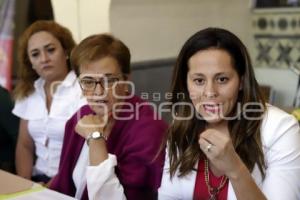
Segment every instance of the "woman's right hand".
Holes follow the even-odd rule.
[[[16,171],[18,175],[24,178],[31,179],[34,161],[35,149],[34,141],[28,131],[28,121],[23,119],[20,120],[19,133],[16,148]]]

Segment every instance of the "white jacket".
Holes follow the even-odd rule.
[[[285,199],[290,200],[300,200],[300,134],[298,122],[294,117],[269,104],[262,123],[261,132],[263,147],[267,169],[266,170],[266,176],[263,181],[257,165],[252,172],[252,176],[259,187],[268,199],[273,200],[281,200]],[[184,177],[180,178],[176,175],[170,181],[169,170],[169,158],[166,157],[162,181],[159,191],[159,200],[175,200],[177,199],[192,200],[197,172],[193,171]],[[228,193],[227,200],[237,200],[231,183],[229,181]]]

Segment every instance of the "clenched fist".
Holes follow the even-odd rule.
[[[76,125],[75,130],[78,134],[85,138],[87,138],[89,134],[96,131],[103,132],[104,132],[104,128],[106,127],[108,120],[107,118],[98,116],[99,115],[88,114],[90,115],[86,115],[79,120]]]

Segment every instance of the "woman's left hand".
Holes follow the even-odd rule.
[[[199,139],[200,148],[204,153],[207,157],[210,162],[216,169],[224,174],[229,178],[234,175],[236,171],[240,169],[241,165],[243,164],[237,153],[236,153],[232,143],[227,125],[222,125],[221,127],[211,128],[206,129],[205,131],[200,134]]]
[[[89,134],[96,131],[103,132],[106,125],[107,124],[105,120],[101,117],[97,115],[89,114],[90,115],[86,115],[79,120],[76,125],[75,130],[78,134],[85,138],[87,138]]]

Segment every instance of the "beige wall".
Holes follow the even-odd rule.
[[[53,7],[55,20],[69,28],[72,32],[76,41],[78,42],[91,34],[99,33],[104,32],[110,32],[109,13],[109,8],[112,0],[51,0]]]
[[[130,47],[133,57],[133,61],[141,61],[165,58],[175,57],[178,53],[182,45],[190,35],[201,29],[211,26],[216,26],[225,28],[235,33],[244,42],[248,49],[253,60],[255,44],[254,42],[252,24],[252,4],[253,0],[141,0],[112,0],[111,4],[110,19],[111,32],[120,38]],[[276,70],[271,68],[265,69],[257,68],[255,70],[259,83],[271,86],[275,93],[274,104],[282,107],[291,106],[294,98],[297,84],[297,76],[292,73],[289,69]],[[273,76],[280,81],[274,82]],[[285,89],[290,87],[290,91]]]
[[[203,28],[211,26],[217,26],[226,28],[237,34],[246,44],[252,44],[250,31],[251,12],[249,4],[250,0],[176,0],[62,0],[52,0],[53,8],[56,21],[70,28],[77,42],[91,34],[105,32],[110,32],[120,38],[130,47],[133,57],[133,61],[139,61],[163,58],[175,57],[183,43],[190,35]]]
[[[237,34],[247,46],[252,57],[255,44],[252,33],[252,11],[250,3],[254,0],[62,0],[52,0],[56,20],[65,25],[71,29],[77,41],[79,41],[90,34],[104,32],[111,32],[125,42],[131,50],[133,61],[143,61],[176,57],[182,45],[192,34],[201,29],[211,26],[216,26],[225,28]],[[269,74],[274,74],[283,80],[290,80],[291,72],[287,69],[283,70],[279,72],[271,68],[269,69],[256,69],[257,78],[260,83],[270,85],[275,91],[276,95],[275,104],[285,106],[291,106],[297,84],[297,77],[289,84],[283,82],[280,86],[274,84],[273,80]],[[289,94],[285,88],[291,88],[292,85],[294,89]]]
[[[251,44],[251,35],[250,31],[251,17],[250,1],[232,0],[185,0],[125,0],[112,0],[111,5],[110,22],[111,32],[128,44],[132,52],[134,61],[150,60],[160,58],[164,58],[175,57],[183,43],[190,35],[203,28],[211,26],[217,26],[229,29],[235,33],[247,44]]]

